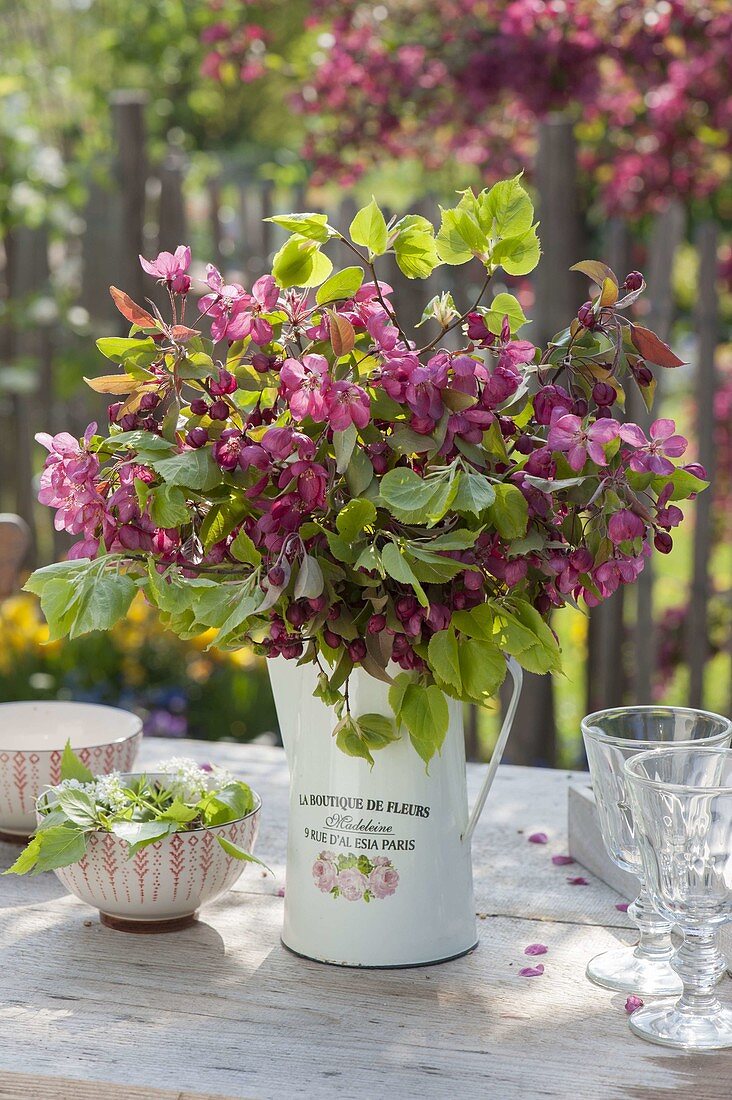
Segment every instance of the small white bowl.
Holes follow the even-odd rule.
[[[142,723],[139,717],[128,711],[108,706],[83,703],[50,701],[0,703],[0,839],[23,842],[36,827],[35,801],[42,789],[59,783],[62,753],[67,740],[84,764],[96,775],[116,771],[128,771],[132,768],[142,736]]]
[[[147,933],[174,931],[192,924],[199,906],[215,900],[229,890],[249,864],[227,854],[217,840],[220,835],[251,854],[258,834],[261,799],[254,791],[255,807],[248,815],[225,825],[180,832],[148,845],[129,858],[127,844],[113,834],[100,831],[89,835],[86,855],[75,864],[55,870],[55,874],[70,893],[99,910],[101,923],[121,931]],[[140,775],[128,775],[123,778],[132,780]]]

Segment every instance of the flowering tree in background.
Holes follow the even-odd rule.
[[[312,122],[303,150],[315,167],[315,182],[337,177],[344,183],[356,181],[370,165],[392,158],[416,157],[430,171],[441,171],[447,156],[487,178],[528,166],[535,156],[537,123],[553,112],[570,110],[575,120],[580,160],[593,193],[599,194],[607,210],[635,214],[657,207],[672,195],[691,199],[716,193],[728,173],[732,95],[726,75],[732,13],[725,0],[616,0],[602,5],[588,0],[392,0],[372,4],[357,0],[314,0],[304,28],[311,37],[285,57],[273,51],[270,38],[248,7],[266,13],[269,4],[227,6],[215,0],[215,23],[204,32],[209,51],[203,69],[215,79],[254,82],[273,69],[290,76],[296,86],[292,102]]]

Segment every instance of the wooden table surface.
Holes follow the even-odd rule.
[[[264,798],[258,853],[276,872],[276,880],[249,866],[231,894],[205,909],[197,925],[175,934],[139,937],[102,928],[95,912],[66,894],[54,875],[0,879],[0,1098],[7,1100],[211,1100],[215,1098],[304,1098],[443,1100],[448,1096],[533,1100],[571,1097],[575,1100],[651,1100],[692,1096],[697,1100],[728,1100],[732,1093],[732,1052],[691,1056],[644,1043],[630,1034],[622,996],[594,987],[584,977],[585,962],[596,952],[631,939],[629,919],[614,908],[619,896],[596,879],[587,886],[570,886],[566,879],[581,868],[553,866],[550,855],[566,852],[567,773],[503,766],[474,837],[475,886],[481,946],[470,956],[433,967],[393,971],[359,971],[319,965],[291,955],[280,943],[287,806],[287,772],[282,750],[266,747],[146,739],[140,760],[147,765],[167,755],[188,755],[222,764],[248,779]],[[546,965],[542,977],[521,978],[517,971],[533,961]],[[525,958],[523,948],[534,941],[548,945],[541,960]],[[0,842],[0,868],[10,865],[18,850]],[[481,778],[481,767],[469,766],[469,789],[474,795]],[[546,846],[526,842],[538,829],[550,835]],[[729,1001],[732,982],[723,979],[723,997]]]

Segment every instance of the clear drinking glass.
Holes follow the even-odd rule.
[[[646,1039],[669,1046],[698,1051],[732,1047],[732,1009],[721,1004],[714,990],[727,965],[717,943],[720,925],[732,919],[732,749],[692,747],[644,752],[625,764],[636,835],[642,857],[647,888],[657,910],[684,933],[684,942],[671,963],[683,982],[683,994],[675,1004],[660,1002],[635,1011],[629,1020],[632,1031]]]
[[[659,706],[644,706],[613,709],[594,713],[583,719],[582,729],[603,838],[609,855],[617,865],[640,878],[640,892],[627,911],[641,932],[637,946],[612,949],[591,958],[586,972],[589,979],[604,988],[648,996],[678,995],[682,990],[681,980],[669,963],[674,952],[670,937],[671,924],[654,910],[645,886],[640,853],[635,838],[627,796],[624,763],[640,752],[664,746],[685,747],[696,744],[729,746],[732,735],[732,722],[718,715],[690,709]]]

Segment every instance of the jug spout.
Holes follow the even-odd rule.
[[[298,666],[294,660],[287,660],[281,656],[267,660],[267,665],[275,703],[280,733],[288,763],[288,768],[293,768],[296,738],[299,731],[304,668]]]

